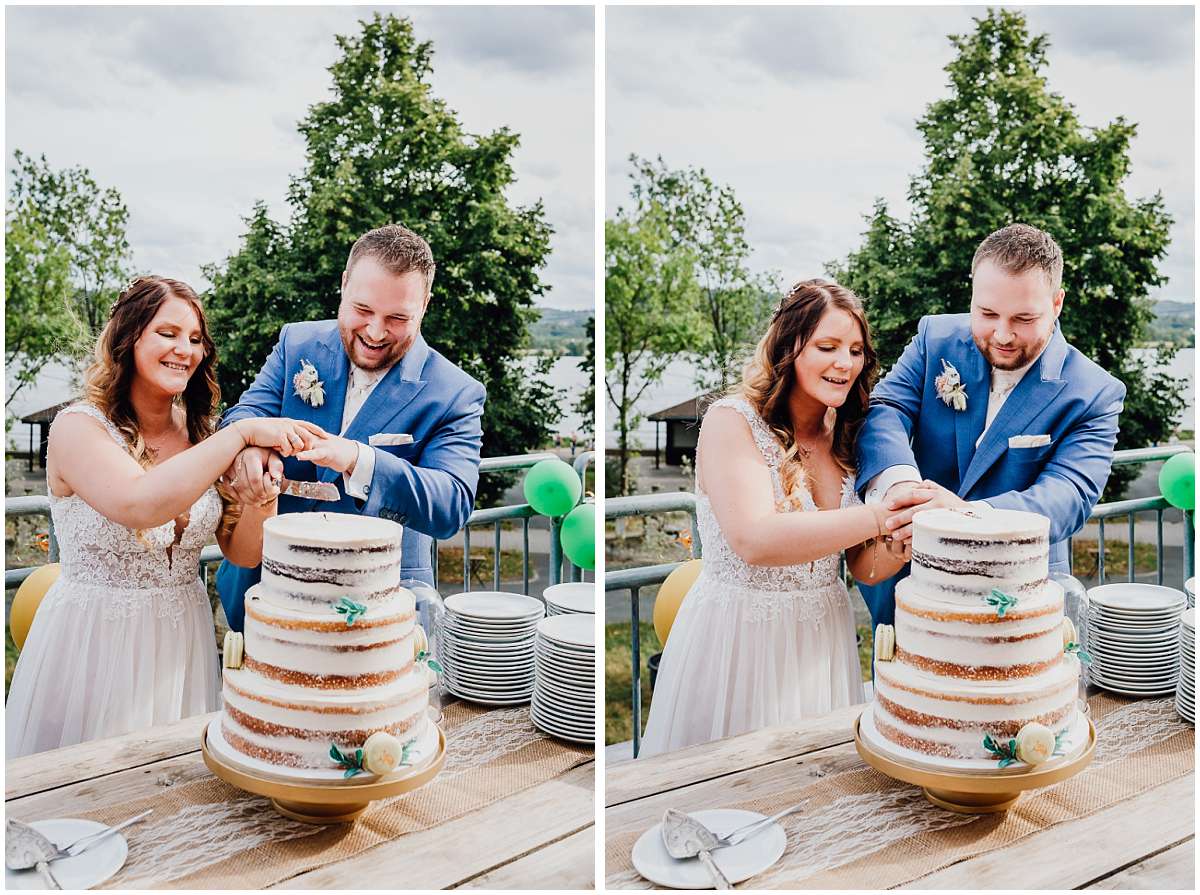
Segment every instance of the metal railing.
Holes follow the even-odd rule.
[[[539,515],[527,504],[474,510],[463,529],[463,590],[469,590],[472,576],[470,553],[470,527],[492,525],[494,530],[493,589],[499,590],[501,581],[501,531],[505,523],[520,520],[523,535],[522,564],[523,571],[522,580],[523,593],[529,594],[530,576],[530,519]],[[58,544],[47,496],[39,495],[5,498],[5,516],[43,515],[47,518],[49,527],[48,562],[57,562],[59,555]],[[550,451],[523,455],[485,458],[481,462],[480,473],[504,472],[529,468],[537,463],[558,456]],[[558,583],[562,578],[564,561],[572,580],[582,580],[582,571],[564,559],[559,542],[559,531],[562,519],[550,520],[549,584]],[[210,565],[224,558],[217,545],[203,547],[200,555],[201,573],[207,587]],[[5,590],[19,586],[37,567],[5,569]],[[583,482],[590,464],[594,461],[594,451],[577,455],[573,467]],[[439,542],[434,540],[432,562],[435,584],[438,573],[437,553]]]
[[[640,589],[661,584],[682,562],[666,563],[605,572],[605,592],[629,589],[631,605],[632,737],[634,758],[640,753],[641,726]],[[1098,521],[1098,583],[1105,584],[1105,525],[1107,520],[1128,515],[1128,581],[1135,581],[1135,514],[1143,512],[1156,513],[1157,583],[1164,584],[1163,512],[1174,509],[1162,496],[1157,496],[1097,504],[1088,520]],[[693,534],[693,557],[701,557],[701,548],[695,513],[696,496],[689,491],[624,497],[605,500],[605,520],[623,517],[685,511],[690,514]],[[1115,451],[1112,465],[1130,465],[1164,460],[1177,454],[1192,452],[1186,444]],[[1182,511],[1184,522],[1184,580],[1193,576],[1195,539],[1194,511]],[[1073,574],[1073,537],[1068,539],[1068,555]]]

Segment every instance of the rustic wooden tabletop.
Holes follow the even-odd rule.
[[[465,816],[425,830],[398,837],[348,859],[293,876],[276,884],[278,888],[348,889],[385,888],[433,889],[454,888],[594,889],[594,762],[588,761],[551,780],[503,798]],[[214,715],[204,715],[118,737],[95,741],[9,761],[6,770],[6,815],[26,821],[70,816],[157,793],[162,786],[189,783],[212,776],[199,754],[200,734]],[[470,847],[448,849],[446,842],[462,843]]]
[[[1195,889],[1195,795],[1194,772],[1079,819],[1055,824],[998,849],[967,859],[908,883],[911,888],[932,889],[1034,888],[1039,889]],[[726,806],[779,790],[810,774],[814,778],[865,767],[853,744],[853,723],[864,708],[851,706],[800,724],[767,729],[650,758],[613,764],[606,770],[606,839],[643,831],[660,821],[667,806],[689,811]],[[629,871],[617,875],[608,868],[607,887],[630,887]],[[755,889],[754,877],[737,887]],[[890,887],[887,879],[879,879],[878,888]]]

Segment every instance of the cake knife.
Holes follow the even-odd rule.
[[[336,485],[326,482],[293,481],[286,478],[281,478],[279,484],[281,493],[300,498],[324,501],[338,501],[341,496]]]
[[[685,813],[672,809],[666,809],[661,827],[661,834],[664,845],[671,858],[680,859],[698,857],[708,872],[716,889],[732,889],[731,884],[716,864],[710,854],[711,850],[719,847],[715,834],[699,822]]]

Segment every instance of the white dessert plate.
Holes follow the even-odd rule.
[[[586,695],[566,696],[547,688],[540,682],[535,685],[534,700],[566,715],[579,716],[590,719],[594,717],[595,711],[595,703],[594,694],[590,693]]]
[[[497,623],[493,625],[477,625],[466,622],[447,614],[444,623],[445,629],[461,633],[473,637],[491,640],[509,640],[528,637],[536,632],[536,623],[532,622],[510,623]]]
[[[523,693],[531,689],[535,683],[533,674],[502,679],[485,675],[475,675],[448,670],[444,676],[447,682],[459,687],[464,687],[481,692],[487,692],[495,694]]]
[[[584,614],[570,614],[543,619],[538,624],[537,629],[540,636],[557,644],[595,652],[595,616]]]
[[[565,665],[572,665],[580,667],[594,667],[595,661],[595,653],[593,649],[583,650],[563,649],[540,637],[536,649],[536,653]]]
[[[1147,646],[1167,642],[1178,638],[1178,630],[1169,628],[1139,633],[1125,629],[1116,629],[1112,630],[1090,623],[1088,631],[1089,639],[1106,640],[1119,644],[1138,645]]]
[[[49,866],[53,876],[63,890],[80,890],[92,888],[111,878],[125,864],[129,846],[122,833],[113,833],[79,855],[53,861]],[[105,824],[89,820],[65,818],[29,822],[29,825],[44,835],[60,848],[88,835],[108,829]],[[44,890],[48,887],[36,869],[16,871],[5,868],[5,890]]]
[[[635,869],[647,880],[657,885],[677,889],[714,889],[713,880],[698,858],[674,859],[668,853],[662,840],[661,824],[655,824],[640,837],[633,847],[631,858]],[[744,881],[766,870],[779,860],[787,845],[786,832],[776,822],[762,832],[734,846],[718,849],[712,853],[713,860],[732,885]],[[720,836],[765,817],[757,812],[732,809],[711,809],[689,812],[690,816]]]
[[[583,727],[591,731],[595,724],[595,712],[592,707],[585,710],[574,710],[545,699],[545,694],[535,690],[532,700],[533,707],[549,719],[559,721],[566,725]]]
[[[449,612],[481,621],[524,620],[540,618],[544,613],[544,605],[540,600],[526,595],[495,591],[473,591],[453,595],[445,599],[445,607]]]
[[[568,613],[594,614],[596,602],[596,584],[592,582],[567,582],[550,586],[544,590],[543,595],[548,607],[552,606]]]
[[[489,706],[510,706],[524,704],[530,702],[530,695],[519,696],[514,698],[497,698],[490,695],[477,695],[467,691],[459,691],[447,685],[447,690],[452,694],[466,701]]]
[[[536,729],[551,736],[576,744],[587,745],[594,745],[596,741],[594,732],[587,735],[574,734],[556,728],[550,724],[546,724],[533,716],[531,712],[531,721]]]
[[[546,696],[552,701],[569,706],[586,706],[589,712],[594,709],[595,691],[594,685],[583,687],[575,687],[547,679],[543,675],[535,678],[535,687],[545,692]]]
[[[1119,684],[1110,684],[1098,679],[1094,679],[1095,684],[1102,689],[1121,695],[1136,697],[1167,696],[1174,692],[1174,687],[1162,687],[1155,689],[1146,690],[1130,688]]]
[[[476,671],[491,674],[502,674],[506,672],[526,674],[533,673],[535,666],[533,657],[525,657],[517,656],[485,659],[467,654],[457,654],[446,652],[443,656],[443,665],[459,669],[472,669]]]
[[[443,644],[443,651],[446,655],[493,665],[508,662],[533,662],[536,654],[530,645],[511,646],[507,649],[477,649],[475,644],[463,644],[448,641]]]
[[[442,643],[453,649],[483,655],[503,655],[512,653],[525,654],[530,652],[534,643],[534,637],[516,641],[479,641],[459,637],[455,632],[443,631]]]
[[[1120,610],[1167,610],[1186,605],[1186,595],[1179,590],[1158,585],[1134,583],[1115,583],[1092,588],[1087,591],[1089,602],[1099,606]]]
[[[539,726],[562,734],[590,741],[595,741],[594,723],[567,722],[538,708],[534,708],[531,703],[531,719]]]
[[[1195,630],[1195,607],[1190,607],[1180,614],[1180,622],[1183,627],[1194,634]],[[1195,579],[1189,579],[1191,582]]]

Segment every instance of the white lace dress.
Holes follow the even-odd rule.
[[[810,717],[865,700],[848,589],[839,577],[839,554],[834,554],[810,563],[780,567],[750,566],[734,553],[719,526],[707,496],[697,488],[697,516],[703,548],[703,570],[685,598],[673,623],[661,662],[640,755],[647,756]],[[786,506],[778,467],[784,452],[778,440],[745,399],[726,397],[712,406],[734,408],[746,418],[755,441],[769,468],[778,507]],[[851,476],[843,481],[841,508],[859,504]],[[818,511],[810,493],[801,485],[803,511]]]
[[[219,672],[212,615],[206,591],[199,577],[199,553],[216,530],[222,510],[221,498],[212,486],[193,505],[179,544],[175,544],[175,521],[139,533],[106,518],[77,496],[48,498],[60,548],[61,573],[42,600],[19,658],[6,705],[6,751],[10,758],[162,724],[219,708]],[[93,405],[76,403],[61,413],[81,412],[100,420],[120,445],[126,444],[114,425]]]

